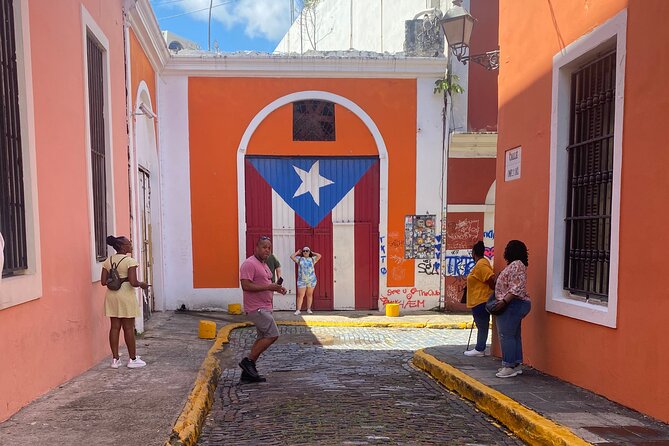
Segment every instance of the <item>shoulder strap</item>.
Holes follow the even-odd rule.
[[[128,257],[127,255],[114,264],[111,260],[110,258],[111,267],[115,268],[119,268],[118,267],[123,260]]]

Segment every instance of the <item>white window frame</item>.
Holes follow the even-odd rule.
[[[104,51],[103,85],[104,91],[105,134],[106,154],[105,158],[106,164],[106,186],[107,234],[115,234],[115,210],[113,165],[112,118],[110,72],[109,49],[109,40],[84,6],[81,4],[82,28],[82,36],[84,80],[85,126],[85,143],[87,166],[87,180],[91,258],[91,278],[93,283],[100,281],[102,262],[98,262],[96,258],[93,198],[90,131],[88,71],[87,42],[88,33],[93,36]]]
[[[621,177],[623,147],[623,139],[626,45],[627,9],[623,11],[574,42],[553,57],[550,157],[550,179],[546,298],[546,311],[608,327],[615,328],[617,321]],[[613,176],[611,226],[609,286],[608,304],[602,304],[586,301],[581,297],[573,295],[563,288],[565,249],[565,223],[567,198],[568,154],[565,149],[569,143],[571,75],[580,66],[605,48],[616,49],[616,70],[615,115],[613,146]]]
[[[14,16],[16,40],[17,72],[19,96],[19,109],[22,146],[25,213],[28,268],[14,276],[3,278],[0,282],[0,310],[27,302],[41,297],[43,292],[42,287],[40,229],[38,205],[34,112],[33,90],[29,18],[29,0],[14,0]]]

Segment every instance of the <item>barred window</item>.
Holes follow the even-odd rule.
[[[95,253],[97,261],[103,261],[107,255],[106,243],[107,221],[107,195],[106,172],[106,141],[104,108],[105,110],[104,95],[104,50],[93,36],[89,34],[87,40],[88,97],[89,111],[92,183],[93,197],[93,208],[95,243]]]
[[[571,79],[570,133],[568,148],[568,179],[564,279],[564,288],[572,294],[608,302],[609,284],[613,175],[616,67],[616,51],[611,51],[590,62],[573,73]]]
[[[0,0],[0,78],[2,109],[0,116],[1,133],[0,138],[0,230],[5,240],[4,256],[5,260],[1,276],[13,275],[28,268],[26,231],[22,144],[21,135],[16,46],[13,0]]]
[[[314,100],[306,100],[293,102],[293,141],[335,141],[335,110],[334,103],[328,101]]]

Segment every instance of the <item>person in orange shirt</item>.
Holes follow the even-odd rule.
[[[485,249],[484,242],[479,240],[472,248],[472,255],[475,262],[475,266],[467,277],[467,296],[466,303],[467,307],[471,309],[475,324],[477,328],[477,342],[475,348],[464,352],[465,356],[484,356],[487,342],[489,328],[490,316],[485,307],[487,299],[493,291],[495,283],[495,276],[489,261],[484,257]]]

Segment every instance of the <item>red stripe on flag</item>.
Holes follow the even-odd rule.
[[[245,195],[246,217],[247,230],[246,233],[246,257],[253,255],[255,244],[261,236],[272,236],[272,191],[271,187],[262,177],[249,161],[245,160]]]
[[[355,252],[352,257],[355,261],[355,310],[378,309],[379,273],[379,234],[378,230],[380,221],[379,200],[380,163],[376,161],[354,187],[355,224],[354,229],[355,244]]]
[[[332,213],[330,212],[319,224],[316,228],[311,228],[296,212],[295,217],[295,250],[301,249],[306,246],[322,255],[322,257],[316,265],[317,286],[314,291],[314,297],[313,310],[331,310],[334,308],[333,293],[334,286],[333,277],[333,240]],[[306,307],[306,298],[304,306]]]

